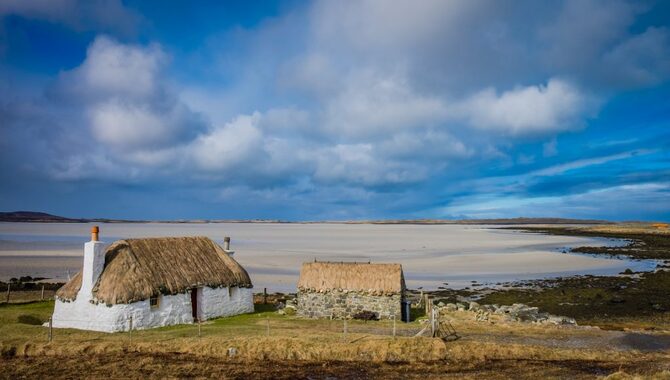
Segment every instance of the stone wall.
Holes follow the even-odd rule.
[[[357,313],[363,311],[371,311],[377,313],[380,319],[389,319],[395,315],[396,319],[400,321],[401,315],[401,302],[402,298],[401,294],[387,295],[371,295],[364,293],[340,291],[321,292],[313,292],[299,291],[297,297],[297,304],[298,314],[305,317],[314,318],[329,318],[331,317],[341,319],[346,318],[350,318]]]

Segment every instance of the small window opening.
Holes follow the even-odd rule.
[[[229,286],[228,288],[229,298],[232,298],[233,293],[233,289],[232,286]]]
[[[150,308],[153,309],[157,309],[159,306],[159,296],[157,295],[155,296],[150,297]]]

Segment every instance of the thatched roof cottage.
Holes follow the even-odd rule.
[[[313,318],[350,318],[363,311],[373,312],[381,319],[388,319],[394,316],[400,321],[401,315],[401,304],[404,299],[405,283],[401,264],[354,263],[340,262],[309,262],[302,265],[298,285],[297,308],[300,315]]]
[[[253,311],[252,283],[245,269],[233,259],[233,252],[229,250],[229,237],[225,240],[225,250],[207,237],[181,237],[126,239],[117,241],[108,246],[98,240],[98,227],[93,227],[91,241],[85,243],[83,270],[57,291],[53,322],[54,327],[66,327],[109,332],[129,330],[131,322],[134,329],[140,329],[184,323]]]

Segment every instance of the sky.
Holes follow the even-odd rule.
[[[0,211],[31,210],[72,217],[143,219],[244,219],[333,220],[444,218],[557,217],[621,220],[670,220],[670,2],[602,0],[548,1],[465,0],[239,1],[1,0],[0,5]]]

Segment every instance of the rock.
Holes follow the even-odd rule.
[[[237,348],[233,347],[229,347],[227,351],[227,355],[230,357],[232,357],[236,356],[238,352]]]
[[[480,310],[480,305],[476,302],[473,301],[469,303],[469,310],[472,311],[476,312]]]
[[[466,305],[465,305],[461,303],[457,303],[456,306],[458,311],[463,311],[467,310],[467,309]]]
[[[449,312],[452,312],[457,310],[458,309],[457,305],[452,303],[449,303],[445,305],[444,309]]]
[[[620,274],[631,275],[635,273],[629,268],[627,268],[627,269],[620,273]]]
[[[445,303],[441,301],[436,305],[439,307],[444,307],[445,305]]]
[[[545,322],[557,325],[576,325],[576,321],[572,318],[567,317],[563,316],[558,316],[550,315]]]
[[[622,297],[615,296],[608,302],[616,304],[623,303],[625,302],[625,299],[621,298]]]
[[[489,321],[490,315],[490,313],[481,309],[479,309],[476,313],[475,320],[479,322],[485,322]]]

